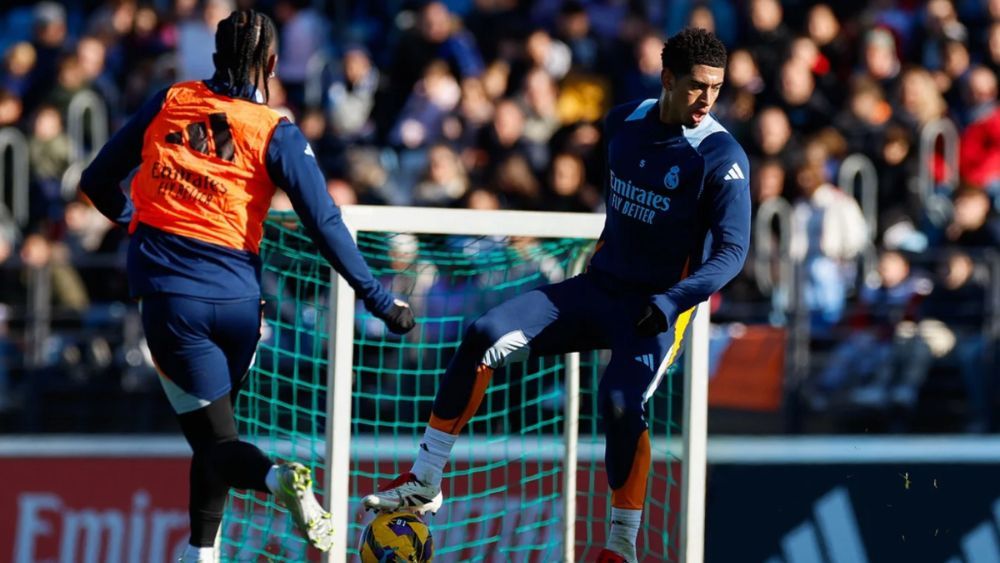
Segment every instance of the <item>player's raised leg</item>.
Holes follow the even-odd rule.
[[[598,556],[598,563],[631,563],[637,561],[636,539],[646,498],[647,482],[651,464],[651,447],[645,410],[646,403],[658,387],[668,368],[678,356],[684,332],[693,314],[693,309],[681,314],[674,326],[667,331],[652,337],[626,339],[614,346],[612,358],[602,378],[598,391],[598,403],[606,435],[605,463],[609,485],[612,491],[612,509],[610,526],[606,547]]]
[[[544,354],[562,348],[593,347],[588,344],[593,338],[582,313],[593,301],[593,287],[581,276],[520,295],[488,311],[468,327],[458,350],[450,363],[437,393],[430,418],[412,469],[363,499],[366,508],[384,511],[404,509],[420,513],[437,512],[443,501],[441,486],[443,471],[459,434],[478,409],[484,397],[494,370],[509,363],[522,360],[533,354]]]

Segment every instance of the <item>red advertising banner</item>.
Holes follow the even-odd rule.
[[[42,458],[0,458],[0,471],[5,483],[0,491],[0,546],[5,547],[0,559],[16,563],[55,562],[93,562],[164,563],[176,560],[188,539],[187,490],[188,462],[186,458],[115,458],[46,457]]]

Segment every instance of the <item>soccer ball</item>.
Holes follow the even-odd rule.
[[[380,513],[364,530],[359,547],[362,563],[431,563],[433,556],[433,541],[429,528],[416,514],[409,512]]]

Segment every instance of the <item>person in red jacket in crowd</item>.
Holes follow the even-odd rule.
[[[972,108],[973,119],[961,136],[960,153],[960,173],[963,181],[971,185],[988,190],[995,195],[1000,195],[1000,106],[996,102],[998,90],[997,76],[987,67],[977,66],[970,73],[968,81],[968,94]]]

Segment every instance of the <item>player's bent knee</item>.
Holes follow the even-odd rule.
[[[598,397],[601,414],[605,421],[605,424],[617,427],[624,425],[633,425],[638,422],[642,429],[645,429],[644,410],[644,402],[642,396],[631,393],[624,389],[601,384],[598,391]]]
[[[521,329],[511,327],[511,323],[502,321],[491,314],[487,314],[476,320],[467,330],[466,339],[480,355],[478,363],[493,369],[525,359],[530,353],[529,339]]]

